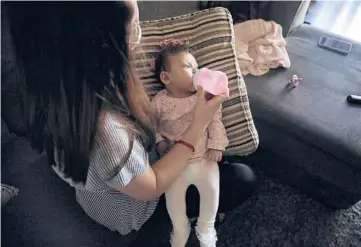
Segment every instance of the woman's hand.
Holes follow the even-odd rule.
[[[215,113],[219,110],[220,106],[222,103],[227,97],[228,96],[215,96],[208,100],[206,98],[204,90],[202,86],[198,86],[197,89],[197,100],[194,111],[193,125],[194,125],[201,129],[199,130],[206,129],[209,124],[214,118]]]

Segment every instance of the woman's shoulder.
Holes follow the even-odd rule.
[[[133,130],[130,122],[120,112],[114,111],[105,111],[107,112],[102,112],[98,126],[98,130],[94,140],[90,157],[90,173],[96,173],[101,180],[114,185],[113,187],[119,188],[125,186],[132,178],[138,174],[137,172],[145,170],[148,166],[147,155],[143,146],[142,146]],[[92,186],[89,183],[88,186]]]
[[[98,124],[97,132],[95,136],[95,143],[94,148],[109,149],[107,152],[114,149],[116,145],[117,146],[122,146],[118,148],[122,148],[128,149],[128,145],[132,136],[132,131],[131,123],[127,119],[120,111],[113,110],[102,111],[99,119]]]
[[[128,135],[130,125],[131,125],[128,119],[120,112],[116,110],[107,110],[101,112],[98,124],[98,132],[101,133],[108,132],[112,132],[116,130],[123,134]]]

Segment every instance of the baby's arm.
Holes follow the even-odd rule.
[[[228,140],[226,131],[221,119],[222,119],[222,115],[221,106],[220,108],[217,112],[215,117],[208,127],[208,138],[207,143],[208,153],[207,155],[210,160],[218,162],[222,159],[222,154],[225,149],[229,143],[229,140]]]

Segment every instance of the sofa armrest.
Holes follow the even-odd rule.
[[[223,7],[228,9],[232,15],[235,23],[243,21],[250,19],[256,19],[260,18],[268,21],[272,20],[279,24],[283,27],[283,36],[287,36],[293,29],[304,22],[307,11],[311,0],[295,1],[270,1],[262,1],[262,3],[248,1],[244,2],[230,1],[199,1],[198,5],[200,9],[203,9],[215,7]]]
[[[304,22],[306,14],[310,4],[311,0],[306,0],[302,1],[271,1],[268,7],[268,11],[266,13],[265,20],[272,20],[279,24],[283,27],[283,35],[286,36],[295,28]]]
[[[197,11],[198,7],[198,1],[138,1],[139,13],[140,22],[141,21],[155,20],[164,18],[173,17],[185,14],[193,13],[193,12]]]

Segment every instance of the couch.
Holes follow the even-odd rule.
[[[262,18],[266,20],[274,20],[282,25],[283,33],[287,41],[287,49],[291,62],[291,69],[274,69],[262,76],[246,75],[245,79],[254,121],[260,137],[260,142],[258,151],[244,158],[253,165],[259,167],[273,177],[277,178],[302,190],[317,200],[333,208],[347,208],[353,205],[361,199],[361,120],[360,107],[348,104],[345,98],[350,94],[361,94],[361,44],[323,31],[306,24],[302,24],[309,5],[309,1],[305,1],[300,4],[296,2],[287,2],[287,10],[297,7],[296,18],[290,23],[289,12],[284,9],[286,4],[278,2],[214,2],[206,1],[212,7],[221,5],[228,8],[233,16],[234,23],[242,22],[248,19]],[[345,40],[353,44],[352,51],[346,56],[335,53],[318,47],[318,41],[322,35]],[[291,89],[286,86],[294,74],[304,78],[297,88]],[[283,10],[286,15],[269,15]],[[232,160],[240,159],[236,156]]]
[[[312,41],[321,32],[305,26],[299,26],[305,2],[283,2],[282,14],[276,11],[280,3],[276,2],[271,4],[274,14],[273,19],[279,19],[285,12],[288,17],[279,21],[289,35],[289,43],[296,48],[301,41],[302,46],[290,52],[293,63],[297,65],[288,71],[278,70],[263,77],[246,77],[251,106],[256,126],[260,135],[260,146],[257,152],[245,159],[253,165],[261,167],[273,175],[302,188],[328,204],[345,207],[360,199],[360,151],[358,131],[361,125],[355,124],[361,119],[357,114],[358,108],[351,108],[343,102],[343,94],[360,90],[360,66],[353,66],[353,70],[342,79],[350,87],[344,88],[337,86],[337,81],[332,81],[333,76],[328,76],[324,88],[322,83],[310,83],[316,79],[310,71],[318,67],[323,71],[336,68],[329,61],[326,68],[319,64],[332,54],[321,51],[317,57],[304,57],[301,49],[307,49],[310,41],[302,41],[302,37],[309,36]],[[78,246],[128,246],[134,235],[123,237],[102,227],[87,217],[75,200],[74,190],[61,180],[46,163],[46,156],[33,150],[23,135],[24,131],[16,93],[16,86],[11,84],[12,78],[6,74],[12,54],[11,40],[3,35],[3,31],[6,25],[2,17],[2,97],[2,116],[1,175],[2,183],[13,185],[20,189],[19,194],[3,207],[1,223],[2,245],[7,247],[20,246]],[[194,12],[198,2],[139,2],[141,20],[156,19]],[[282,94],[280,88],[293,72],[305,77],[305,82],[292,92],[292,97]],[[318,103],[319,97],[333,90],[335,93],[320,105],[306,108],[301,102],[304,96],[314,104]],[[324,106],[334,105],[340,118],[331,113],[327,114]],[[307,155],[311,154],[312,162],[308,163]],[[340,130],[340,124],[347,126],[344,131]],[[358,65],[356,55],[350,54]],[[337,203],[328,200],[335,196]],[[360,52],[360,47],[356,45],[355,52]],[[273,94],[267,96],[267,89]],[[317,114],[317,110],[325,115]],[[347,62],[346,56],[342,62]]]
[[[320,201],[333,208],[347,208],[361,200],[361,106],[351,105],[346,102],[347,95],[361,93],[361,44],[354,41],[348,40],[353,43],[352,51],[346,56],[340,55],[317,46],[319,38],[323,35],[344,39],[338,36],[329,34],[305,24],[301,24],[287,36],[287,49],[292,63],[291,68],[286,70],[282,69],[273,70],[261,77],[245,76],[254,121],[260,137],[260,144],[257,152],[247,157],[248,161],[287,183],[295,186]],[[287,90],[287,84],[294,74],[304,77],[297,88]]]

